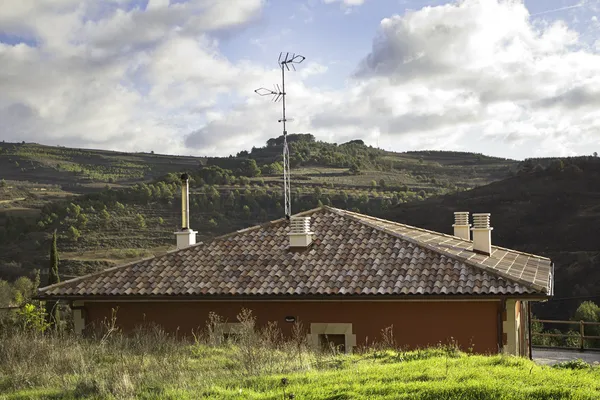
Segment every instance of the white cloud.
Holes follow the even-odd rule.
[[[325,73],[328,71],[328,67],[319,63],[311,62],[310,62],[306,64],[308,65],[303,66],[301,70],[300,71],[300,75],[304,78],[315,75],[320,75]]]
[[[330,92],[312,90],[301,82],[311,72],[301,73],[295,86],[286,91],[290,94],[288,111],[301,116],[291,127],[302,132],[309,131],[320,138],[339,142],[360,137],[399,150],[414,148],[460,148],[476,151],[475,144],[487,143],[487,152],[516,157],[545,154],[570,154],[582,150],[581,143],[596,144],[600,138],[597,122],[599,118],[600,79],[596,72],[600,67],[600,56],[579,46],[578,34],[562,22],[532,24],[528,11],[521,2],[487,0],[483,1],[468,0],[437,7],[426,7],[418,11],[384,19],[372,50],[359,65],[353,80],[345,90]],[[272,120],[265,125],[261,106],[235,110],[232,119],[224,118],[218,126],[220,132],[228,134],[242,131],[256,138],[265,139],[278,133]],[[244,130],[229,120],[251,120]]]
[[[100,3],[63,0],[37,6],[37,2],[26,0],[5,5],[0,16],[0,30],[24,38],[37,45],[10,45],[0,43],[0,137],[6,140],[25,140],[68,145],[114,148],[132,150],[156,150],[185,153],[182,135],[205,121],[203,112],[215,105],[217,95],[235,90],[243,65],[235,66],[220,55],[216,43],[203,33],[247,24],[259,14],[263,0],[240,0],[227,9],[218,0],[199,0],[169,5],[169,1],[151,1],[145,11],[124,2]]]
[[[337,3],[341,3],[346,6],[358,6],[364,4],[365,0],[323,0],[325,4]]]
[[[125,0],[101,3],[61,0],[38,8],[29,0],[14,3],[0,14],[0,31],[27,38],[38,45],[0,45],[0,138],[8,140],[34,140],[49,143],[131,150],[150,150],[187,154],[226,155],[264,143],[268,138],[281,135],[280,106],[253,94],[255,88],[279,82],[281,72],[271,63],[266,67],[245,61],[233,63],[225,57],[211,32],[243,26],[259,16],[263,0],[239,1],[239,7],[227,7],[219,0],[197,0],[185,3],[152,0],[144,10]],[[473,150],[509,156],[514,150],[531,155],[570,154],[597,144],[600,139],[600,76],[600,54],[581,46],[578,33],[562,22],[532,21],[526,8],[518,1],[466,0],[456,3],[424,9],[383,19],[371,50],[358,65],[355,73],[344,89],[328,90],[308,86],[314,77],[335,72],[335,65],[306,62],[285,81],[288,100],[289,132],[311,132],[320,139],[341,142],[358,138],[392,149],[439,148]]]

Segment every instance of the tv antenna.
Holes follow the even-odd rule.
[[[256,89],[254,92],[261,96],[272,96],[272,101],[277,102],[282,101],[282,118],[277,121],[283,123],[283,170],[285,214],[287,220],[291,214],[291,180],[289,160],[290,156],[287,141],[286,121],[293,121],[293,119],[286,119],[286,103],[285,80],[285,72],[290,71],[290,67],[295,71],[295,64],[299,64],[306,60],[304,56],[289,52],[283,53],[279,55],[278,64],[281,70],[282,78],[281,85],[275,84],[273,90],[265,88]]]

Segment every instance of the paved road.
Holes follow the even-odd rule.
[[[595,362],[600,363],[600,352],[592,352],[588,351],[584,352],[565,350],[533,349],[533,359],[538,363],[546,365],[552,365],[560,362],[572,360],[579,358],[589,363],[593,363]]]

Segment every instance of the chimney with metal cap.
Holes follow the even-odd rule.
[[[312,243],[313,239],[314,232],[311,232],[310,227],[310,217],[291,217],[290,222],[289,245],[292,248],[306,248]]]
[[[474,252],[486,255],[491,255],[491,231],[494,229],[490,227],[490,213],[479,213],[477,214],[473,214],[473,228],[470,229],[473,231],[473,250]]]
[[[182,214],[182,226],[181,231],[175,232],[177,243],[177,249],[182,249],[190,246],[196,244],[196,235],[197,231],[190,229],[189,209],[189,176],[186,174],[181,174]]]
[[[469,212],[454,212],[455,219],[455,223],[452,225],[454,229],[454,236],[458,237],[465,240],[470,240],[470,231],[469,216]]]

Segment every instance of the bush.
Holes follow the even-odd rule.
[[[140,214],[137,214],[135,218],[135,222],[137,227],[141,229],[147,228],[146,227],[146,222],[144,216]]]
[[[67,232],[70,239],[76,242],[79,238],[81,235],[80,231],[76,228],[74,226],[70,226]]]
[[[553,364],[553,368],[562,369],[570,369],[574,370],[587,369],[591,368],[591,365],[581,359],[574,359],[576,360],[571,360],[558,363],[554,365]]]

